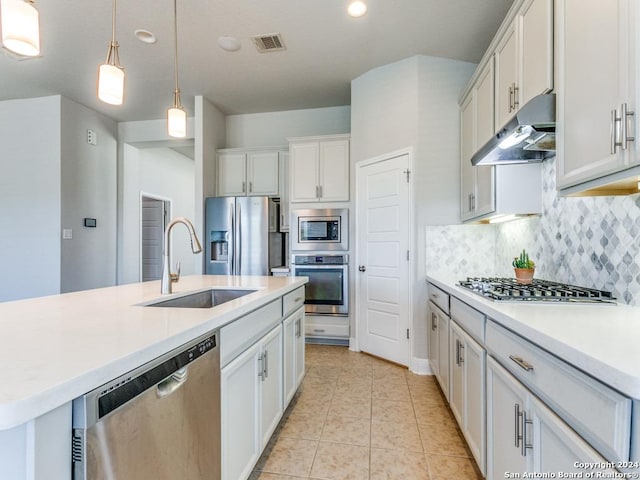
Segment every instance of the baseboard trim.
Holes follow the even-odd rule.
[[[410,367],[411,372],[420,375],[433,375],[432,371],[429,364],[429,360],[425,358],[412,357]]]

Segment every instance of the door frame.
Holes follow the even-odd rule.
[[[143,227],[142,223],[143,215],[143,199],[146,198],[164,202],[166,209],[166,218],[167,222],[171,220],[172,214],[173,202],[171,198],[143,191],[139,191],[139,206],[138,229],[139,227],[138,236],[138,246],[139,250],[138,257],[139,274],[138,281],[141,282],[143,275],[143,257],[142,238],[143,234],[142,231]]]
[[[408,368],[413,371],[413,349],[413,334],[415,330],[413,316],[414,286],[413,281],[415,274],[415,259],[418,258],[414,249],[416,243],[414,239],[414,211],[413,178],[414,148],[410,146],[371,158],[355,162],[355,185],[354,212],[355,232],[354,248],[355,254],[354,272],[355,280],[355,290],[356,294],[351,308],[355,310],[355,333],[352,337],[350,349],[356,351],[360,351],[360,342],[362,316],[359,307],[360,302],[359,297],[361,282],[358,273],[357,266],[361,264],[360,259],[359,242],[361,234],[358,221],[359,207],[358,203],[359,193],[359,183],[361,168],[393,159],[397,157],[407,155],[408,159],[408,168],[410,177],[408,188],[409,217],[410,221],[408,227],[408,246],[410,254],[408,273],[409,301],[408,309],[410,334],[409,349],[409,363]]]

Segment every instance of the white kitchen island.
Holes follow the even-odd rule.
[[[0,479],[20,480],[25,479],[69,480],[71,476],[71,462],[72,400],[97,387],[199,336],[231,323],[303,286],[307,278],[295,277],[208,276],[185,276],[173,286],[173,295],[161,295],[159,282],[147,282],[4,303],[0,303],[0,370],[2,377],[0,392]],[[212,308],[167,308],[142,306],[153,301],[209,288],[225,288],[257,290],[252,293]]]

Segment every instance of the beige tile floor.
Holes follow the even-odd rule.
[[[306,376],[249,480],[293,480],[300,478],[335,480],[363,480],[396,479],[407,480],[482,479],[434,377],[414,375],[404,368],[367,355],[349,351],[346,347],[306,345]]]

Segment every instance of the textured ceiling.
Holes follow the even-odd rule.
[[[345,15],[347,0],[178,0],[179,66],[182,100],[189,114],[193,116],[193,95],[203,95],[228,114],[288,110],[350,104],[350,81],[373,68],[418,54],[430,55],[474,62],[479,60],[513,0],[368,0],[369,12],[356,20]],[[132,0],[118,2],[117,31],[121,62],[126,72],[125,105],[116,107],[103,104],[96,99],[96,69],[104,60],[111,35],[111,0],[35,0],[41,15],[41,58],[18,61],[6,55],[0,55],[0,100],[56,94],[64,95],[120,121],[162,119],[173,100],[173,2],[169,0]],[[251,41],[251,35],[280,32],[287,47],[285,51],[259,54]],[[235,36],[241,41],[242,49],[232,54],[217,47],[217,38],[223,35]],[[159,39],[155,45],[143,44],[132,33],[141,28],[154,32]]]

